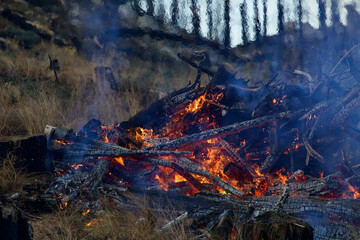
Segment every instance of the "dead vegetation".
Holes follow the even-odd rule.
[[[172,239],[176,240],[195,239],[187,230],[186,222],[177,225],[165,231],[161,231],[161,227],[173,218],[176,217],[171,208],[165,209],[159,206],[155,213],[148,207],[147,202],[145,199],[133,199],[136,203],[136,209],[132,211],[127,210],[107,204],[105,204],[103,209],[97,212],[93,212],[89,210],[83,211],[68,208],[64,210],[60,210],[55,213],[42,215],[40,220],[33,221],[32,225],[34,229],[34,240],[42,240],[47,239],[51,240],[74,239],[117,239],[121,240],[140,239],[161,240]]]
[[[169,73],[165,74],[168,70],[162,72],[157,69],[162,67],[139,67],[149,63],[140,63],[138,67],[132,65],[140,59],[128,60],[121,53],[109,52],[106,58],[96,59],[88,59],[78,54],[71,47],[60,47],[47,43],[42,43],[30,50],[24,49],[15,44],[10,43],[6,51],[0,53],[0,135],[36,134],[42,132],[45,125],[49,123],[58,126],[77,129],[92,118],[97,118],[108,124],[125,120],[137,113],[141,109],[161,97],[170,90],[177,86],[182,86],[186,84],[186,78],[171,85],[167,80]],[[96,66],[109,66],[112,70],[116,81],[119,86],[117,90],[111,89],[98,81],[94,70]],[[59,84],[55,83],[54,73],[49,69],[49,62],[48,55],[58,59],[60,68],[59,74]]]
[[[20,170],[15,167],[16,156],[12,155],[13,154],[8,154],[6,158],[0,163],[0,193],[2,194],[11,193],[15,193],[21,191],[22,188],[25,183],[26,177],[26,175]]]

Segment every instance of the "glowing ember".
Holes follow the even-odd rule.
[[[71,165],[72,168],[76,170],[77,170],[81,167],[83,167],[83,164],[75,164]]]
[[[83,216],[87,215],[90,211],[90,209],[86,209],[88,210],[82,213]]]
[[[55,142],[63,145],[70,145],[74,143],[67,141],[59,139],[56,139]]]
[[[356,199],[360,197],[360,193],[358,192],[359,188],[358,187],[349,185],[348,187],[349,191],[351,194],[350,194],[353,199]]]
[[[114,160],[118,163],[123,166],[126,166],[124,165],[124,161],[123,157],[115,157]]]
[[[91,221],[84,226],[89,227],[90,227],[94,225],[96,224],[94,223],[97,223],[99,221],[103,221],[103,219],[101,218],[99,219],[95,218],[91,220]]]
[[[67,207],[68,203],[68,202],[63,203],[65,204],[61,204],[60,202],[59,207],[62,211],[63,210]]]

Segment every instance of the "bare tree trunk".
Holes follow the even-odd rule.
[[[246,1],[244,1],[244,2],[240,4],[241,23],[242,29],[242,36],[243,44],[247,44],[248,42],[248,31],[247,14],[247,8]]]
[[[154,9],[153,0],[147,0],[147,14],[152,15],[154,14]]]
[[[197,2],[196,0],[191,0],[191,10],[193,14],[192,20],[193,26],[193,33],[194,33],[196,37],[200,37],[200,20],[199,11],[198,7]]]
[[[297,8],[298,22],[298,28],[301,34],[302,34],[302,28],[303,26],[302,21],[303,15],[302,0],[299,0],[299,3]]]
[[[257,43],[260,39],[260,26],[259,15],[258,4],[258,0],[254,0],[254,15],[255,13],[254,20],[254,28],[255,36],[255,40]]]
[[[277,1],[278,15],[278,30],[279,34],[283,33],[284,29],[284,12],[283,3],[282,5],[281,0],[279,0]]]
[[[172,7],[171,21],[174,26],[177,26],[178,24],[178,13],[179,11],[178,0],[173,0],[172,2],[171,9]]]
[[[263,16],[264,14],[263,23],[263,36],[265,36],[266,38],[267,34],[267,0],[263,0]]]
[[[230,47],[231,43],[230,28],[230,0],[225,0],[225,5],[224,16],[225,24],[224,39],[224,43],[225,47]]]
[[[326,25],[325,20],[326,22],[326,17],[325,2],[321,0],[318,0],[319,10],[319,15],[320,27],[323,31],[324,30],[326,29]]]
[[[278,53],[278,57],[277,66],[274,68],[277,70],[281,70],[283,61],[283,55],[284,49],[283,51],[284,45],[284,10],[283,5],[281,0],[278,0],[277,2],[278,16],[278,29],[279,39],[277,49],[278,47],[277,55]]]
[[[298,33],[299,31],[298,43],[299,49],[302,49],[303,39],[303,25],[302,23],[303,15],[302,0],[299,0],[298,6],[297,6],[298,24]],[[300,69],[303,69],[303,55],[301,50],[299,56],[299,61]]]
[[[337,23],[338,23],[340,19],[339,15],[338,0],[331,0],[331,11],[332,23],[334,27]]]
[[[207,0],[207,8],[208,24],[208,30],[209,28],[208,34],[208,38],[211,39],[214,37],[213,34],[213,21],[212,4],[212,0]]]

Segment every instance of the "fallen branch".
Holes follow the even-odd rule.
[[[308,141],[305,135],[302,136],[302,138],[304,143],[305,149],[306,147],[307,155],[305,165],[307,166],[309,162],[309,158],[312,157],[320,162],[324,164],[324,159],[318,152],[314,150]]]
[[[251,166],[248,165],[246,161],[242,158],[240,156],[230,145],[226,140],[222,139],[220,139],[220,143],[225,150],[234,158],[236,159],[237,163],[241,163],[241,164],[247,171],[251,176],[255,178],[257,176]]]
[[[183,147],[187,145],[205,141],[210,139],[222,137],[236,132],[240,132],[244,130],[261,126],[265,124],[273,121],[277,121],[286,118],[288,118],[308,110],[309,109],[305,108],[300,110],[294,111],[287,111],[265,116],[242,122],[235,123],[224,127],[219,128],[206,131],[200,133],[182,137],[171,141],[147,148],[145,149],[149,150],[156,149],[156,150],[171,149],[175,149]]]
[[[214,184],[227,192],[240,197],[244,195],[244,193],[240,190],[235,188],[229,184],[223,181],[219,177],[215,176],[208,171],[201,168],[201,167],[194,163],[193,164],[192,166],[180,164],[181,163],[176,163],[182,168],[190,173],[202,176],[204,177]],[[170,168],[174,167],[173,166],[174,162],[159,158],[149,158],[145,160],[145,161],[155,165],[158,165]]]
[[[94,189],[95,190],[98,185],[101,181],[107,170],[109,165],[108,161],[105,159],[99,159],[94,163],[96,164],[93,168],[91,172],[87,174],[80,172],[76,174],[67,174],[56,179],[50,188],[50,192],[54,192],[58,197],[60,201],[60,206],[65,207],[69,201],[73,200],[76,197],[83,191],[91,193]]]
[[[167,156],[171,155],[176,156],[183,156],[187,154],[191,154],[191,152],[185,152],[155,151],[151,151],[143,149],[139,150],[131,150],[119,146],[114,144],[105,142],[90,138],[83,137],[74,133],[74,132],[46,125],[45,133],[48,137],[48,141],[60,140],[64,145],[64,147],[55,151],[61,154],[62,153],[65,158],[77,158],[80,156],[84,157],[88,157],[92,156],[94,157],[101,156],[130,157],[134,158],[141,157],[150,157]]]
[[[334,72],[339,65],[345,58],[345,57],[355,49],[360,46],[360,43],[354,46],[347,52],[346,53],[338,62],[331,71],[330,74]]]
[[[197,64],[194,62],[189,58],[180,53],[178,55],[179,58],[187,63],[193,67],[207,74],[212,77],[216,76],[215,75],[215,73],[211,71],[212,70],[206,68],[200,64]]]

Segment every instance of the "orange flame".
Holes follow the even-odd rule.
[[[99,219],[95,218],[91,220],[91,221],[84,226],[89,227],[90,227],[94,225],[96,224],[94,223],[97,223],[99,221],[103,221],[103,219],[101,218]]]
[[[90,211],[90,209],[86,209],[88,210],[82,213],[83,216],[87,215]]]
[[[114,160],[118,163],[123,166],[125,166],[123,157],[114,157]]]

